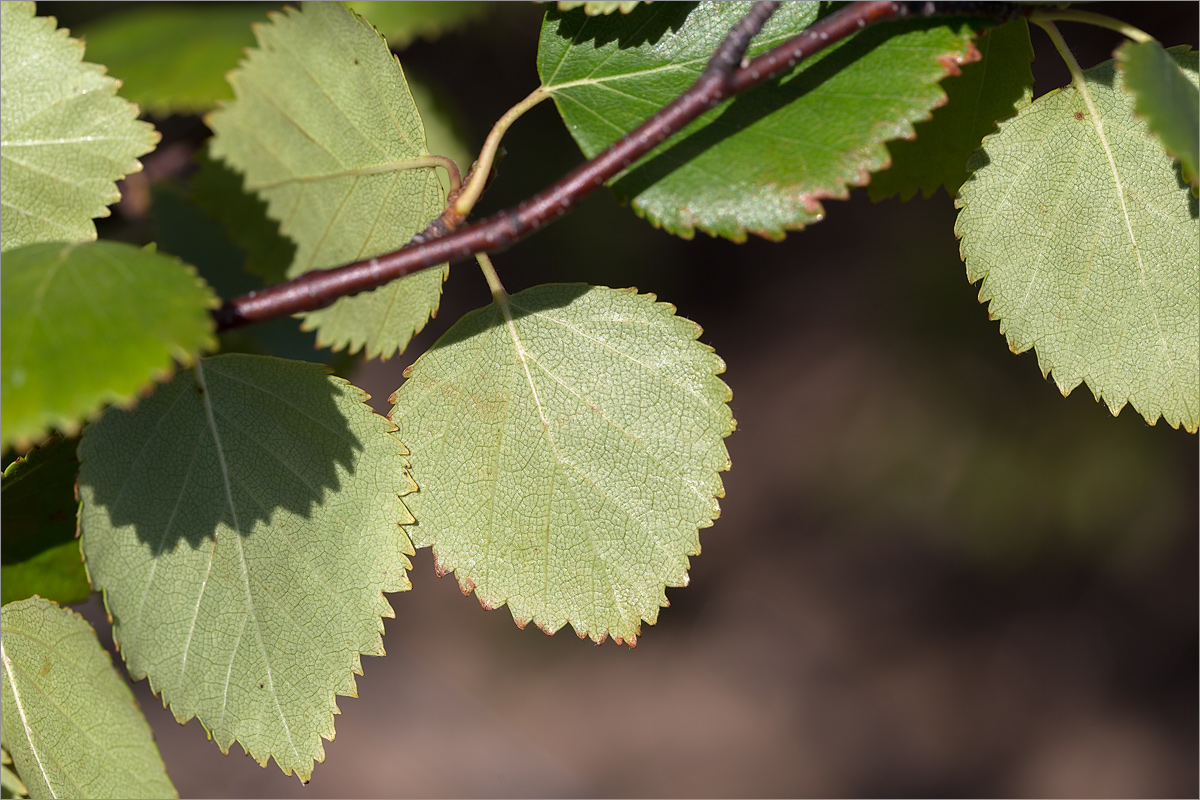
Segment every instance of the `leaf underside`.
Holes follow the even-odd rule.
[[[73,603],[85,599],[91,592],[76,536],[76,514],[78,505],[74,493],[77,473],[76,440],[53,437],[50,441],[11,463],[4,471],[0,484],[3,537],[0,541],[0,602],[5,604],[37,594],[46,599],[61,603]]]
[[[912,20],[867,29],[801,63],[791,74],[737,97],[708,112],[610,182],[614,192],[654,225],[687,238],[697,229],[742,242],[748,232],[774,239],[823,218],[822,198],[846,198],[849,187],[866,184],[870,173],[885,167],[890,161],[884,141],[913,136],[913,123],[926,118],[946,97],[937,82],[979,54],[971,44],[976,28],[960,19],[946,25],[926,20]],[[589,17],[579,11],[563,14],[549,10],[544,21],[538,59],[539,75],[584,154],[591,158],[690,87],[730,28],[747,12],[750,3],[664,4],[639,7],[626,16]],[[795,36],[818,18],[819,3],[784,3],[749,49],[752,56]]]
[[[4,109],[0,121],[0,165],[3,175],[0,198],[0,250],[41,242],[91,240],[97,238],[92,218],[108,216],[108,206],[121,198],[114,182],[142,168],[136,157],[151,151],[160,137],[150,124],[136,120],[138,107],[114,95],[120,83],[105,74],[105,67],[83,62],[84,42],[70,38],[66,29],[56,29],[53,17],[37,17],[32,2],[0,2],[0,89]]]
[[[428,155],[423,127],[400,65],[371,26],[338,3],[312,3],[299,12],[290,8],[256,29],[259,44],[229,77],[237,99],[207,117],[214,134],[210,151],[246,176],[246,187],[267,201],[269,215],[281,223],[281,232],[298,246],[287,276],[345,264],[399,249],[444,208],[443,191],[433,167],[405,168],[403,162]],[[436,310],[447,267],[425,270],[364,294],[342,298],[328,308],[303,315],[306,329],[317,329],[318,345],[387,358],[402,350]]]
[[[1083,95],[1073,86],[1042,96],[986,140],[969,165],[975,171],[959,192],[956,229],[970,282],[982,281],[979,294],[1015,353],[1035,347],[1043,376],[1051,373],[1064,395],[1084,381],[1115,415],[1128,401],[1152,424],[1161,416],[1172,426],[1197,431],[1200,360],[1196,335],[1198,324],[1197,203],[1161,144],[1134,114],[1134,98],[1123,90],[1123,75],[1108,61],[1086,72],[1086,86],[1101,119],[1094,120]],[[1194,85],[1197,81],[1197,53],[1174,49],[1170,53]]]
[[[1194,193],[1198,184],[1198,165],[1200,161],[1200,92],[1194,82],[1189,80],[1172,57],[1157,41],[1139,42],[1127,41],[1115,53],[1117,67],[1123,71],[1125,89],[1135,96],[1135,112],[1147,122],[1148,126],[1160,139],[1168,152],[1181,162],[1184,179],[1191,182]]]
[[[3,708],[3,740],[32,797],[105,797],[146,798],[177,797],[148,726],[123,678],[119,675],[92,628],[80,615],[36,597],[3,606],[0,611]]]
[[[406,472],[405,449],[393,434],[394,427],[364,405],[365,394],[314,364],[257,356],[230,355],[202,359],[194,370],[182,372],[130,412],[112,409],[85,430],[79,448],[82,545],[92,582],[103,591],[118,643],[134,680],[147,676],[181,723],[196,715],[225,753],[235,740],[262,765],[272,756],[283,771],[307,780],[324,754],[321,738],[333,739],[337,695],[356,696],[354,674],[361,674],[360,654],[383,655],[381,617],[393,614],[382,593],[406,590],[411,545],[401,525],[413,521],[399,497],[415,488]]]
[[[887,169],[872,176],[867,193],[874,202],[898,194],[902,200],[908,200],[919,191],[928,199],[942,186],[952,198],[968,176],[966,163],[984,137],[995,130],[998,121],[1009,118],[1032,101],[1033,76],[1030,69],[1033,53],[1027,21],[1018,19],[984,31],[975,43],[981,55],[980,60],[962,66],[961,75],[948,77],[941,84],[947,98],[945,105],[934,110],[932,118],[915,125],[915,138],[898,140],[887,144],[892,163]]]
[[[52,426],[71,434],[108,402],[127,403],[173,369],[173,359],[188,363],[201,350],[215,347],[214,324],[209,312],[218,302],[210,290],[187,265],[168,255],[122,243],[104,241],[73,244],[41,243],[10,250],[4,254],[0,324],[0,409],[4,443],[25,447],[45,437]]]
[[[413,468],[423,488],[409,502],[419,522],[411,531],[418,546],[433,546],[439,572],[454,571],[465,593],[473,589],[486,609],[507,604],[520,627],[532,621],[550,634],[569,622],[579,635],[635,643],[643,620],[653,624],[666,600],[664,587],[687,585],[688,556],[700,553],[698,530],[719,515],[720,473],[730,466],[723,440],[734,428],[727,387],[718,377],[725,365],[709,348],[696,341],[700,328],[649,295],[576,284],[538,286],[466,315],[411,367],[409,378],[395,395],[392,417],[412,451]]]

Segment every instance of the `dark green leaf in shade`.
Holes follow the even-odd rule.
[[[296,242],[297,252],[288,272],[290,277],[367,258],[400,248],[442,211],[445,197],[434,167],[411,167],[412,161],[429,155],[423,125],[401,68],[382,38],[362,19],[337,3],[312,3],[301,12],[289,9],[256,29],[259,44],[230,78],[237,99],[206,118],[215,135],[209,152],[246,176],[246,186],[268,202],[268,215],[281,222],[281,233]],[[306,327],[318,330],[318,345],[387,358],[404,348],[437,309],[447,268],[429,269],[303,315]]]
[[[967,161],[986,135],[994,131],[998,121],[1006,119],[1031,102],[1033,77],[1030,69],[1033,53],[1027,21],[1018,19],[984,31],[975,43],[983,58],[961,66],[961,74],[948,77],[941,84],[947,96],[946,104],[935,109],[931,119],[915,124],[915,139],[900,139],[886,145],[893,161],[889,168],[872,176],[867,193],[874,202],[897,194],[906,201],[919,191],[928,199],[942,185],[952,197],[967,178]]]
[[[1168,153],[1181,162],[1184,179],[1191,183],[1194,195],[1200,183],[1200,94],[1195,83],[1187,78],[1175,60],[1185,48],[1172,48],[1173,57],[1157,41],[1139,42],[1127,41],[1115,51],[1116,66],[1124,72],[1125,89],[1136,98],[1135,113],[1145,119],[1151,131],[1159,137]]]
[[[381,617],[394,614],[382,593],[406,590],[411,545],[402,526],[413,522],[400,496],[415,490],[395,427],[364,404],[367,395],[316,364],[237,354],[202,359],[129,411],[113,408],[85,430],[79,446],[82,546],[93,583],[101,591],[114,624],[113,635],[133,679],[147,678],[181,723],[196,716],[226,754],[235,740],[263,766],[272,756],[283,771],[307,780],[325,753],[321,739],[333,739],[337,695],[356,696],[355,675],[362,675],[360,654],[383,655]]]
[[[251,192],[245,191],[243,177],[221,160],[210,158],[205,149],[199,158],[200,166],[193,179],[190,198],[204,213],[224,227],[231,242],[246,251],[244,270],[261,278],[264,284],[278,283],[286,279],[286,272],[294,257],[296,249],[295,244],[279,232],[279,223],[268,216],[266,203]]]
[[[1145,121],[1134,116],[1134,97],[1123,90],[1123,73],[1109,60],[1083,73],[1086,93],[1073,86],[1040,97],[988,137],[968,165],[974,172],[960,190],[956,203],[961,209],[955,228],[970,282],[982,281],[979,296],[1015,353],[1035,348],[1043,376],[1051,373],[1064,396],[1084,381],[1115,415],[1129,402],[1152,425],[1161,417],[1170,425],[1195,432],[1200,418],[1200,350],[1196,336],[1200,323],[1197,201]],[[1197,53],[1173,50],[1171,55],[1195,86],[1197,79]]]
[[[76,455],[76,440],[57,436],[8,465],[0,481],[3,537],[0,541],[0,602],[5,604],[37,594],[47,599],[62,603],[73,603],[85,599],[91,592],[76,535],[76,515],[75,482],[79,464]]]
[[[107,65],[109,73],[121,80],[123,96],[141,105],[144,110],[157,115],[200,113],[211,109],[217,101],[233,97],[225,75],[236,67],[244,49],[254,45],[251,23],[266,22],[268,10],[280,7],[273,3],[186,3],[181,4],[138,4],[126,10],[105,16],[77,31],[86,39],[89,59]]]
[[[150,124],[136,120],[138,107],[116,96],[119,81],[107,76],[103,66],[83,62],[84,43],[72,38],[49,17],[36,17],[33,2],[0,2],[0,96],[4,112],[0,117],[0,161],[3,177],[0,190],[0,249],[6,251],[17,246],[50,241],[83,241],[97,238],[92,218],[109,216],[108,206],[121,198],[114,182],[142,168],[136,157],[151,151],[160,137]]]
[[[426,2],[422,0],[408,0],[404,2],[393,2],[374,0],[352,0],[346,4],[351,9],[366,18],[387,40],[393,48],[404,49],[416,38],[432,40],[443,34],[458,29],[478,20],[487,14],[491,3],[468,0],[457,2]]]
[[[0,281],[3,291],[0,318],[0,411],[4,444],[23,448],[45,437],[52,426],[70,434],[107,402],[127,403],[173,370],[173,359],[187,363],[200,351],[214,347],[214,324],[209,312],[218,301],[190,267],[168,255],[118,242],[88,242],[76,244],[42,243],[6,251]]]
[[[4,605],[0,611],[2,680],[3,741],[32,797],[111,798],[148,798],[177,797],[148,726],[130,690],[87,621],[75,613],[38,597]]]
[[[946,97],[937,83],[960,64],[979,57],[972,44],[975,28],[966,21],[910,20],[866,29],[800,64],[791,74],[713,108],[613,180],[613,191],[654,225],[686,238],[696,229],[742,242],[748,232],[775,239],[824,217],[821,199],[846,197],[850,187],[862,185],[890,160],[884,142],[913,135],[913,123],[926,118]],[[730,2],[697,5],[668,3],[640,6],[626,16],[588,17],[582,12],[546,12],[537,64],[544,87],[551,92],[566,125],[586,156],[592,157],[678,96],[695,81],[718,44],[751,4]],[[749,48],[752,56],[799,34],[818,17],[819,3],[785,2]]]
[[[419,522],[411,531],[418,546],[432,546],[439,572],[454,571],[464,592],[473,589],[486,609],[507,604],[519,626],[532,622],[550,634],[569,622],[580,636],[636,643],[642,621],[653,624],[666,600],[664,587],[687,585],[688,556],[700,553],[698,532],[719,515],[720,473],[730,467],[723,439],[734,430],[729,388],[718,378],[725,366],[710,348],[696,341],[701,329],[649,295],[578,284],[536,286],[466,315],[410,368],[408,379],[395,395],[392,418],[408,445],[421,490],[408,501]]]

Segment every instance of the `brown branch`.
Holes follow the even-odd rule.
[[[795,66],[799,61],[851,35],[870,24],[909,16],[962,15],[1003,19],[1018,15],[1023,10],[1017,4],[992,2],[914,3],[871,0],[853,3],[820,20],[795,37],[748,62],[742,61],[748,46],[777,8],[779,2],[758,2],[728,33],[695,83],[687,91],[601,153],[538,194],[514,207],[457,230],[462,220],[451,212],[453,205],[404,247],[394,252],[336,268],[310,272],[291,280],[229,300],[214,312],[218,331],[326,307],[342,297],[370,290],[417,271],[484,252],[499,251],[566,214],[600,186],[708,110],[736,94],[760,84]]]

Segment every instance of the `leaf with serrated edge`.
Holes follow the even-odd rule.
[[[639,0],[558,0],[557,6],[559,11],[566,12],[582,7],[585,14],[590,16],[611,14],[618,11],[622,14],[627,14],[639,5]],[[645,4],[649,5],[651,0],[646,0]]]
[[[281,223],[281,232],[297,243],[297,253],[287,273],[290,277],[379,255],[402,247],[444,208],[443,190],[433,167],[406,168],[404,163],[428,155],[423,127],[398,61],[372,27],[338,3],[314,3],[271,16],[272,24],[256,26],[259,45],[229,77],[237,99],[207,117],[214,134],[211,153],[246,175],[246,186],[267,201],[269,214]],[[372,291],[340,299],[330,307],[303,315],[306,329],[317,328],[319,345],[386,358],[402,350],[437,308],[447,267],[422,271]]]
[[[967,161],[985,136],[996,129],[997,121],[1009,118],[1032,101],[1033,76],[1030,69],[1033,53],[1027,21],[1019,19],[985,31],[976,42],[981,60],[963,65],[961,75],[948,77],[941,84],[947,96],[946,104],[936,109],[931,119],[917,124],[914,129],[915,139],[898,140],[887,145],[892,160],[891,167],[872,176],[867,192],[874,202],[896,194],[906,201],[919,191],[927,198],[943,185],[952,197],[967,178]]]
[[[884,141],[913,135],[913,125],[945,100],[937,82],[979,55],[971,43],[975,28],[959,19],[948,25],[926,20],[909,20],[865,30],[799,64],[792,74],[734,98],[706,113],[610,182],[614,192],[654,225],[689,239],[696,229],[742,242],[748,232],[775,239],[823,218],[822,198],[847,198],[849,187],[867,183],[869,173],[884,168],[889,160]],[[731,27],[748,11],[750,3],[665,4],[640,6],[627,16],[591,17],[547,11],[538,54],[538,72],[582,152],[590,158],[670,102],[693,83]],[[818,17],[818,2],[785,2],[750,47],[753,56],[800,33]]]
[[[123,81],[121,95],[140,104],[146,111],[163,116],[173,113],[199,113],[211,109],[217,101],[233,98],[225,74],[236,67],[244,49],[255,44],[251,24],[266,19],[268,5],[244,3],[182,4],[139,6],[86,23],[77,31],[87,40],[89,58],[106,65],[109,72]]]
[[[102,590],[121,651],[133,679],[148,678],[181,723],[196,715],[225,753],[235,740],[262,765],[272,756],[283,771],[307,780],[325,753],[320,738],[333,739],[337,695],[356,696],[354,674],[361,674],[360,654],[383,655],[381,617],[394,615],[382,593],[406,590],[411,545],[401,525],[413,522],[399,496],[415,489],[406,471],[405,451],[391,424],[364,405],[366,395],[319,365],[258,356],[231,355],[202,359],[195,370],[180,373],[131,412],[112,409],[85,430],[79,448],[82,545],[92,583]]]
[[[114,182],[142,168],[136,158],[152,150],[160,137],[150,124],[136,120],[139,108],[115,95],[120,82],[106,75],[104,67],[83,62],[84,43],[69,37],[66,29],[56,29],[54,17],[35,17],[32,2],[0,2],[0,94],[4,112],[0,118],[0,167],[4,176],[0,190],[0,250],[46,241],[83,241],[97,238],[92,218],[109,216],[108,205],[121,198]]]
[[[33,797],[121,797],[134,798],[177,797],[146,722],[129,689],[98,640],[94,629],[81,616],[37,596],[0,608],[3,719],[3,740]]]
[[[36,595],[62,604],[82,601],[91,593],[76,536],[76,515],[75,482],[78,471],[75,440],[56,437],[8,465],[0,479],[1,504],[3,537],[0,541],[0,602],[6,603]]]
[[[1200,359],[1196,335],[1198,324],[1197,203],[1159,142],[1133,114],[1134,99],[1122,90],[1123,77],[1110,60],[1086,72],[1086,86],[1101,119],[1094,119],[1083,95],[1072,86],[1041,97],[988,138],[968,166],[975,171],[959,192],[956,229],[970,282],[982,281],[979,295],[1015,353],[1035,347],[1043,376],[1051,373],[1064,396],[1084,381],[1115,415],[1129,402],[1152,424],[1161,416],[1173,427],[1197,430]],[[1172,53],[1194,85],[1198,79],[1196,53]]]
[[[169,255],[117,242],[85,242],[76,244],[44,243],[6,251],[0,281],[2,287],[0,321],[0,412],[4,444],[24,448],[47,435],[51,426],[72,434],[107,402],[127,403],[173,369],[173,359],[189,363],[198,351],[215,348],[214,324],[209,312],[218,300],[191,268]]]
[[[1200,90],[1181,70],[1169,53],[1157,41],[1139,42],[1128,41],[1114,52],[1117,66],[1123,71],[1126,91],[1132,93],[1136,100],[1135,112],[1146,121],[1149,127],[1161,140],[1167,151],[1181,162],[1184,178],[1192,184],[1194,192],[1198,184],[1198,165],[1200,161]],[[1182,49],[1172,48],[1178,54]]]
[[[710,348],[696,341],[701,329],[649,295],[578,284],[554,284],[535,287],[465,316],[411,367],[409,378],[395,395],[392,417],[412,451],[412,463],[422,487],[409,504],[420,522],[412,531],[417,546],[432,546],[440,572],[454,571],[464,592],[474,589],[486,609],[507,604],[520,627],[531,621],[550,633],[569,622],[579,635],[635,643],[642,620],[653,624],[666,600],[664,587],[687,585],[688,556],[700,553],[698,531],[719,515],[720,473],[730,466],[723,440],[734,428],[728,387],[717,377],[725,366]]]

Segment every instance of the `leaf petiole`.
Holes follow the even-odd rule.
[[[1138,28],[1115,18],[1094,12],[1072,9],[1036,9],[1030,15],[1030,21],[1040,25],[1043,21],[1051,23],[1056,21],[1085,23],[1115,31],[1137,42],[1143,42],[1154,41],[1154,37]]]
[[[476,258],[483,273],[487,281],[492,294],[498,303],[502,301],[508,296],[490,259],[486,253],[477,253]]]
[[[509,127],[527,111],[552,95],[544,87],[540,87],[507,111],[495,124],[486,138],[477,160],[468,177],[468,181],[456,200],[454,206],[456,212],[463,217],[468,216],[483,192],[502,138]]]

